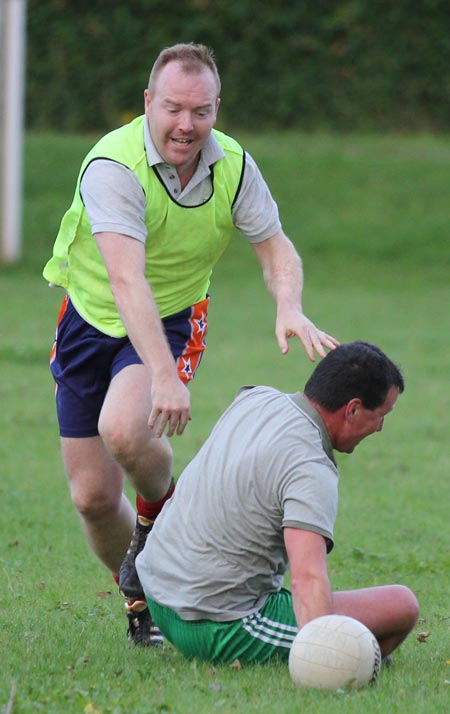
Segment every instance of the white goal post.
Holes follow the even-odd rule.
[[[9,263],[19,260],[22,250],[22,217],[24,105],[25,57],[26,35],[26,0],[0,0],[0,131],[1,135],[0,154],[0,227],[1,255],[2,261]]]

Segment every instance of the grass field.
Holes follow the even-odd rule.
[[[400,581],[415,590],[421,604],[421,619],[416,630],[395,655],[392,669],[382,671],[376,686],[357,692],[327,693],[295,690],[284,665],[237,669],[186,662],[170,646],[162,652],[134,650],[126,644],[123,605],[108,574],[89,552],[70,502],[59,454],[56,419],[47,362],[61,293],[47,288],[40,276],[62,214],[70,200],[80,160],[93,138],[29,135],[26,145],[26,177],[24,214],[25,256],[20,265],[0,268],[0,425],[0,490],[2,506],[0,533],[0,711],[9,714],[115,714],[192,713],[331,714],[448,712],[450,708],[449,404],[450,264],[448,192],[450,184],[450,138],[426,136],[340,136],[287,134],[239,137],[260,164],[279,204],[285,230],[296,243],[305,263],[304,308],[310,318],[344,342],[360,338],[378,343],[405,371],[406,390],[382,432],[365,441],[352,456],[338,456],[341,475],[340,506],[336,530],[336,546],[328,561],[334,589]],[[268,383],[286,390],[301,389],[312,368],[302,350],[294,342],[287,357],[280,357],[273,334],[274,308],[264,289],[257,266],[244,242],[238,236],[214,273],[207,354],[192,389],[193,419],[183,437],[174,439],[176,474],[201,445],[216,419],[241,384]]]

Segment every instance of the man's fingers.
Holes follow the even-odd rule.
[[[190,417],[189,413],[182,412],[180,413],[172,414],[169,419],[168,424],[167,436],[170,437],[175,433],[178,435],[182,434],[188,421],[189,421]]]
[[[333,350],[339,343],[336,339],[319,330],[314,331],[309,331],[308,335],[313,349],[323,359],[326,355],[326,349]],[[308,347],[305,343],[305,347],[311,360],[315,359],[309,355]]]
[[[159,438],[161,437],[167,426],[167,436],[170,437],[176,432],[178,436],[182,434],[186,425],[191,418],[189,411],[174,411],[153,409],[150,415],[148,426],[153,432],[154,437]]]
[[[321,335],[321,341],[323,345],[330,349],[333,349],[341,344],[340,343],[336,338],[325,333],[320,333]]]
[[[189,414],[187,418],[183,420],[180,420],[177,427],[176,432],[177,435],[181,435],[184,431],[185,428],[187,424],[191,419],[191,415]]]
[[[303,345],[308,357],[311,361],[315,361],[315,352],[323,359],[327,354],[326,349],[331,350],[340,344],[338,340],[311,325],[310,325],[296,332],[289,330],[286,336],[288,338],[295,336],[299,338]],[[283,337],[278,340],[283,355],[288,351],[287,346],[287,339]]]
[[[289,350],[288,340],[283,336],[278,339],[279,348],[280,348],[282,354],[286,354]]]
[[[149,418],[148,425],[153,434],[154,437],[159,438],[162,436],[163,432],[168,420],[168,413],[157,409],[153,409],[151,413]]]

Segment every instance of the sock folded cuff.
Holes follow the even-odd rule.
[[[175,488],[175,483],[172,477],[172,479],[169,488],[165,496],[160,500],[156,502],[151,502],[144,500],[138,493],[136,496],[136,506],[138,515],[142,516],[152,521],[154,521],[167,500],[172,496]]]

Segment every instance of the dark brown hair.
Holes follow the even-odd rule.
[[[378,346],[361,341],[356,341],[351,343],[343,344],[332,350],[325,357],[317,366],[305,386],[304,394],[309,398],[329,411],[334,412],[354,398],[359,398],[366,409],[373,410],[384,403],[389,389],[394,385],[401,394],[404,390],[404,380],[400,370]]]

